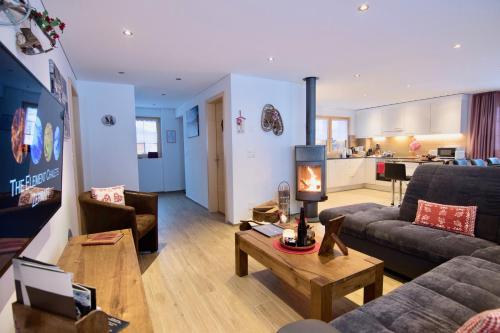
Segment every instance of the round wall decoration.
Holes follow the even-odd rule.
[[[266,132],[273,131],[274,134],[278,136],[282,134],[284,130],[283,122],[280,114],[278,110],[274,106],[270,104],[266,104],[263,109],[261,119],[261,123],[262,129]]]
[[[106,114],[108,115],[104,115],[101,119],[101,122],[106,126],[112,126],[116,124],[116,118],[112,115]]]

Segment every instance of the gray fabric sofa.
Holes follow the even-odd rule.
[[[500,308],[500,245],[475,251],[471,256],[460,256],[452,259],[395,290],[390,293],[337,318],[328,324],[323,322],[307,320],[294,323],[287,325],[277,332],[281,333],[305,333],[309,332],[336,333],[351,333],[402,332],[406,333],[423,332],[443,333],[454,332],[472,316],[486,310]]]
[[[422,165],[417,168],[409,184],[400,209],[371,203],[352,205],[324,210],[319,214],[322,225],[341,214],[346,216],[343,226],[341,237],[347,246],[383,260],[386,268],[410,278],[414,278],[457,256],[470,255],[477,250],[494,246],[500,244],[500,168],[483,168],[460,166]],[[477,205],[478,209],[475,231],[475,238],[412,224],[416,214],[418,199],[445,204],[458,205]]]
[[[401,209],[393,208],[371,203],[346,206],[322,211],[320,217],[322,224],[339,215],[346,215],[341,237],[350,247],[384,260],[386,268],[411,278],[416,278],[390,293],[337,318],[329,324],[311,320],[292,323],[280,329],[278,333],[294,333],[316,331],[324,333],[395,332],[411,333],[416,332],[454,332],[476,313],[491,309],[500,308],[500,220],[500,169],[453,166],[424,165],[417,168],[408,187]],[[417,203],[419,199],[446,204],[479,206],[474,238],[412,224],[416,214]]]

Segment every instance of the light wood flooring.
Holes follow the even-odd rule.
[[[159,228],[160,248],[158,253],[142,255],[140,261],[144,285],[155,332],[274,332],[283,325],[304,318],[308,312],[308,300],[282,282],[255,260],[249,257],[249,276],[241,278],[235,275],[234,258],[234,234],[239,227],[225,224],[221,215],[208,213],[207,210],[186,198],[182,193],[170,193],[160,195],[159,216]],[[387,204],[390,200],[390,193],[364,189],[329,194],[329,201],[320,204],[320,210],[324,208],[362,202],[376,202]],[[363,294],[360,290],[335,303],[335,314],[338,315],[362,303]],[[384,294],[401,285],[399,281],[385,274],[384,279]]]

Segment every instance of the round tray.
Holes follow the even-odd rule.
[[[301,247],[295,246],[291,246],[287,245],[283,242],[283,238],[280,238],[280,244],[283,248],[294,251],[306,251],[310,250],[314,248],[316,243],[315,241],[309,245]]]

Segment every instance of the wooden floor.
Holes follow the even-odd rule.
[[[289,287],[278,279],[268,270],[249,257],[249,276],[241,278],[234,274],[234,234],[239,227],[224,224],[222,215],[208,213],[205,209],[178,193],[161,194],[159,208],[160,230],[160,248],[157,254],[142,255],[140,260],[144,285],[155,332],[274,332],[283,325],[301,319],[308,314],[308,299],[292,291]],[[328,201],[321,204],[320,209],[336,206],[369,201],[387,204],[390,197],[389,193],[364,189],[330,194]],[[339,315],[362,303],[362,289],[335,303],[335,314]],[[384,294],[402,284],[387,274],[384,278]]]

